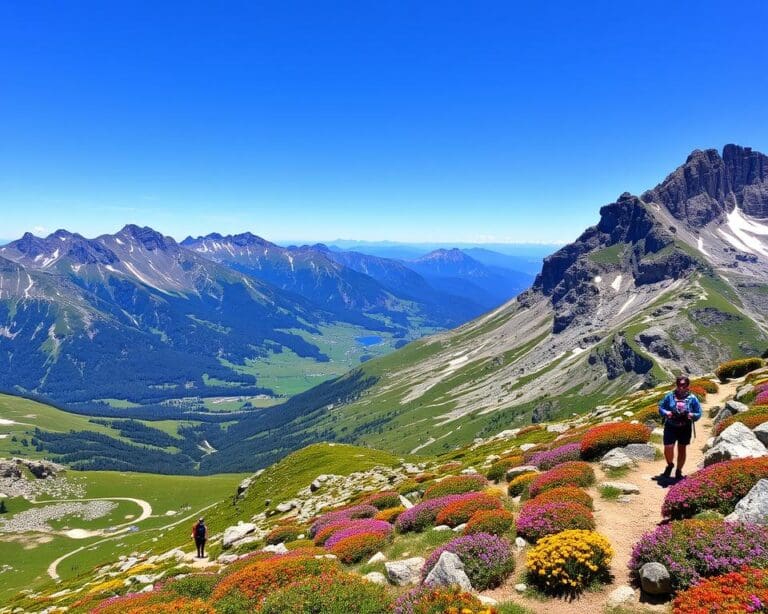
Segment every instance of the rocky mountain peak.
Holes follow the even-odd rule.
[[[167,237],[149,227],[140,227],[134,224],[128,224],[117,234],[119,236],[138,243],[149,251],[165,251],[170,248],[176,246],[176,242],[171,237]]]
[[[660,184],[642,195],[642,200],[647,203],[655,203],[665,206],[675,218],[685,222],[694,228],[700,228],[714,221],[722,221],[729,212],[738,206],[747,215],[760,218],[768,217],[768,157],[747,147],[730,144],[724,147],[722,155],[716,149],[694,150],[683,163]]]

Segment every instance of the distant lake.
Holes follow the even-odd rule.
[[[378,336],[363,336],[359,337],[356,337],[355,340],[362,345],[367,347],[368,346],[375,345],[382,342],[382,337]]]

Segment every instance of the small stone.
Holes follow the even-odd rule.
[[[525,593],[527,590],[527,585],[523,583],[519,583],[514,585],[514,589],[519,593]]]
[[[458,533],[463,531],[465,529],[466,525],[466,523],[463,523],[458,525],[452,529],[453,531]]]
[[[636,464],[634,460],[626,455],[621,449],[612,449],[605,454],[600,461],[601,468],[606,469],[616,469],[634,466]]]
[[[386,578],[383,573],[377,572],[370,572],[364,575],[364,579],[368,581],[376,584],[387,585],[388,583]]]
[[[483,605],[491,606],[495,606],[498,605],[498,601],[491,597],[478,594],[476,597]]]
[[[632,444],[629,444],[619,449],[623,454],[634,460],[642,461],[644,460],[651,461],[655,460],[656,454],[656,449],[654,445],[650,444],[645,444],[636,443]]]
[[[619,607],[631,604],[635,601],[636,597],[634,590],[629,586],[624,585],[618,587],[609,594],[607,601],[608,607]]]
[[[521,466],[513,467],[507,470],[506,475],[508,481],[512,480],[519,475],[530,472],[534,472],[538,471],[537,467],[532,465],[523,465]]]
[[[520,446],[520,450],[524,452],[536,447],[536,444],[530,443],[526,443],[521,445]]]
[[[239,559],[238,555],[232,554],[222,554],[218,557],[217,562],[224,564],[229,564]]]
[[[515,540],[514,544],[516,551],[521,552],[526,546],[527,548],[528,544],[526,540],[520,537],[516,537]]]
[[[546,427],[546,432],[556,433],[560,434],[565,432],[570,429],[570,425],[566,424],[556,423],[558,424],[551,424]]]
[[[433,531],[450,531],[451,529],[452,528],[447,525],[437,525],[432,528]]]
[[[367,564],[372,565],[370,564],[375,564],[377,563],[386,561],[386,557],[382,552],[378,552],[375,554],[369,559]]]
[[[284,543],[282,543],[275,545],[268,545],[263,548],[263,551],[278,554],[287,554],[288,550]]]
[[[647,593],[653,595],[664,595],[672,592],[672,588],[670,575],[667,569],[663,564],[656,562],[649,562],[642,566],[639,573],[641,582],[642,590]]]
[[[616,498],[618,503],[627,504],[632,502],[633,498],[631,495],[621,495]]]
[[[472,585],[464,569],[464,565],[460,558],[452,552],[444,551],[425,579],[424,584],[429,586],[440,587],[444,587],[456,585],[466,591],[472,590]]]

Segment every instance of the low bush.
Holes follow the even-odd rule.
[[[437,515],[435,520],[435,524],[440,525],[446,525],[454,527],[467,522],[474,513],[481,510],[502,509],[502,504],[499,498],[482,493],[477,493],[472,496],[466,498],[452,503],[444,507]]]
[[[732,512],[739,500],[745,496],[760,479],[768,478],[768,457],[731,460],[713,464],[692,474],[686,479],[669,488],[662,507],[662,516],[675,519],[689,518],[702,511],[713,510],[726,515]]]
[[[492,510],[483,510],[475,512],[468,521],[463,533],[465,535],[480,533],[486,533],[494,535],[502,535],[509,532],[514,526],[514,516],[511,512],[501,509],[494,509]]]
[[[308,533],[309,537],[314,538],[318,531],[327,525],[337,521],[365,518],[372,518],[380,511],[375,507],[371,505],[356,505],[331,511],[322,515],[311,525]]]
[[[312,614],[316,613],[331,614],[386,614],[391,611],[391,599],[384,587],[365,580],[357,574],[345,573],[341,574],[326,574],[306,578],[285,587],[268,596],[259,609],[260,614]]]
[[[445,463],[437,468],[437,471],[442,474],[444,474],[456,471],[462,468],[462,463],[459,461],[452,461]]]
[[[428,487],[424,493],[423,498],[425,500],[432,499],[448,495],[479,491],[484,489],[489,484],[483,475],[476,474],[468,474],[470,475],[450,476]]]
[[[313,540],[305,539],[299,539],[284,543],[285,547],[290,551],[299,549],[303,549],[312,548],[314,544]]]
[[[417,474],[414,479],[416,483],[420,484],[431,481],[437,478],[439,476],[435,473],[431,472],[422,472],[424,473]]]
[[[336,533],[346,528],[352,524],[352,520],[339,520],[323,526],[316,534],[313,541],[314,545],[319,546],[324,546],[328,539],[332,537]]]
[[[387,522],[373,519],[362,519],[360,520],[350,521],[349,525],[335,532],[328,538],[324,544],[326,548],[331,548],[338,542],[355,535],[373,533],[378,534],[386,538],[391,536],[393,532],[393,526]]]
[[[703,378],[698,378],[690,381],[690,387],[696,387],[701,388],[707,393],[713,394],[718,392],[719,388],[718,384],[709,379]]]
[[[753,403],[758,406],[763,406],[768,405],[768,389],[760,391],[756,396]]]
[[[92,613],[103,614],[152,614],[156,613],[163,614],[215,614],[215,609],[203,600],[184,597],[170,593],[151,592],[139,594],[131,594],[106,600],[91,610]]]
[[[550,489],[539,494],[529,502],[532,504],[539,504],[559,502],[569,502],[581,504],[589,509],[593,509],[593,500],[591,496],[581,488],[570,486],[563,486]]]
[[[686,589],[705,578],[735,571],[745,565],[768,567],[768,528],[758,525],[725,522],[717,520],[682,520],[662,525],[644,535],[634,547],[629,566],[636,576],[643,564],[656,561],[664,565],[671,573],[672,586],[675,591]]]
[[[729,379],[742,377],[748,373],[757,369],[763,366],[763,362],[760,358],[754,357],[726,362],[722,364],[716,369],[715,374],[721,382],[725,383]]]
[[[564,462],[579,460],[581,447],[580,443],[570,443],[545,451],[541,451],[532,456],[529,463],[536,466],[541,470],[548,470]]]
[[[593,530],[595,526],[595,521],[590,509],[578,503],[564,502],[537,503],[530,501],[522,507],[518,516],[516,525],[518,535],[533,543],[545,536],[571,529]]]
[[[329,549],[342,563],[349,564],[356,563],[371,556],[383,548],[389,540],[390,535],[377,532],[369,532],[365,533],[355,533],[335,542]]]
[[[602,456],[611,449],[633,443],[648,443],[652,429],[642,424],[634,424],[623,422],[616,422],[600,425],[592,428],[584,434],[581,444],[581,457],[586,460],[592,460]]]
[[[741,614],[751,612],[764,612],[768,606],[768,570],[749,567],[744,567],[740,570],[704,580],[692,587],[678,594],[673,603],[673,611],[677,614],[707,614],[711,613],[726,614]]]
[[[397,518],[406,508],[402,506],[393,507],[381,510],[374,518],[377,520],[382,520],[386,522],[393,523],[395,522]]]
[[[581,461],[571,461],[562,464],[544,473],[537,476],[531,483],[529,489],[529,493],[532,498],[547,490],[558,487],[565,486],[577,486],[585,487],[595,483],[595,475],[593,470],[589,463]]]
[[[663,422],[662,418],[659,412],[658,405],[655,404],[644,407],[636,412],[632,418],[642,424],[646,424],[652,422],[659,424]]]
[[[556,534],[543,537],[527,554],[527,567],[531,581],[547,592],[556,593],[571,593],[581,591],[596,581],[607,580],[609,567],[613,552],[610,543],[601,535],[593,531],[583,530],[567,530]]]
[[[529,471],[518,475],[509,482],[508,487],[508,494],[513,497],[519,496],[523,497],[527,496],[530,485],[536,477],[540,475],[538,472]]]
[[[756,406],[748,410],[727,418],[716,424],[713,430],[713,436],[717,436],[734,423],[739,422],[751,429],[755,428],[761,424],[768,421],[768,406]]]
[[[318,559],[298,553],[290,553],[259,560],[236,571],[226,576],[216,585],[212,594],[213,602],[221,599],[233,592],[237,591],[246,599],[255,605],[265,596],[286,585],[310,575],[319,575],[325,572],[332,572],[339,569],[337,561],[322,558]]]
[[[399,492],[391,491],[380,492],[375,493],[364,498],[360,503],[367,505],[371,505],[380,510],[399,506],[401,504]]]
[[[412,479],[407,479],[398,485],[397,490],[398,493],[404,495],[413,492],[419,491],[420,489],[419,483]]]
[[[417,531],[421,531],[433,525],[439,512],[445,507],[454,502],[463,500],[474,495],[472,492],[458,495],[449,495],[430,500],[424,501],[406,510],[399,515],[395,523],[397,530],[401,532]]]
[[[434,588],[427,586],[420,586],[409,591],[398,598],[395,602],[393,608],[393,614],[444,614],[448,613],[463,614],[497,614],[496,609],[483,605],[476,596],[470,593],[461,591],[458,587],[440,588]]]
[[[427,559],[422,569],[422,579],[426,578],[429,573],[438,561],[443,552],[451,552],[457,555],[464,565],[466,574],[469,578],[473,588],[480,591],[500,585],[514,571],[514,557],[509,542],[505,539],[498,536],[485,533],[478,533],[455,538],[434,550]]]
[[[175,593],[180,596],[195,599],[208,599],[212,593],[214,587],[220,578],[217,574],[208,573],[203,574],[194,574],[181,578],[173,579],[162,585],[162,591]],[[161,588],[156,585],[155,590]]]
[[[523,462],[523,455],[516,455],[502,458],[493,463],[486,475],[487,479],[497,484],[501,481],[505,479],[507,470],[514,467],[520,466]]]
[[[306,530],[300,527],[293,525],[286,525],[282,526],[279,526],[273,529],[265,538],[265,542],[270,545],[274,545],[285,542],[296,540],[300,534],[306,534]]]

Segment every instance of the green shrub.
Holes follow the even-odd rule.
[[[527,495],[530,484],[539,474],[531,471],[516,476],[508,485],[508,494],[513,497]]]
[[[581,442],[581,455],[583,459],[590,460],[600,457],[611,449],[633,443],[648,443],[652,429],[644,425],[621,422],[616,422],[600,425],[592,428],[586,432]]]
[[[763,367],[763,361],[757,357],[752,357],[743,359],[726,362],[720,365],[715,372],[716,376],[724,383],[729,379],[738,378],[743,376],[750,372]]]
[[[717,436],[734,423],[739,422],[751,429],[755,428],[761,424],[768,421],[768,406],[756,406],[748,410],[727,418],[716,424],[713,430],[713,436]]]
[[[349,614],[353,612],[357,614],[386,614],[390,612],[391,600],[384,587],[365,580],[359,575],[350,573],[336,574],[331,573],[304,579],[283,588],[268,596],[263,602],[259,612],[263,614]]]
[[[212,593],[215,584],[220,579],[218,575],[214,574],[193,574],[186,577],[172,580],[163,586],[164,590],[171,591],[181,596],[192,598],[208,599]]]
[[[519,466],[523,463],[523,457],[520,455],[502,458],[492,464],[491,467],[486,475],[487,479],[497,484],[501,481],[505,479],[507,470],[514,467]]]
[[[274,545],[285,542],[293,541],[297,539],[299,535],[307,533],[307,530],[294,525],[283,525],[275,528],[266,536],[265,540],[267,544]]]
[[[426,500],[453,494],[460,494],[482,490],[489,484],[483,475],[476,474],[468,474],[470,475],[450,476],[432,485],[424,492],[423,499]]]

